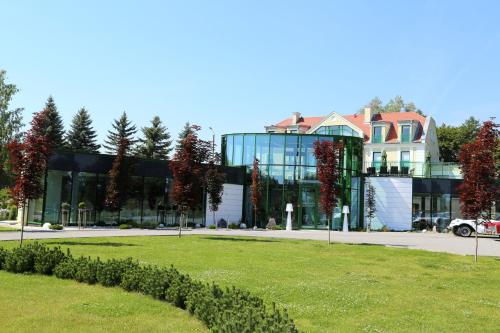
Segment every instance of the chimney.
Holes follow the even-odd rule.
[[[372,109],[369,107],[365,107],[364,110],[364,122],[366,123],[370,123],[373,115]]]
[[[293,112],[292,115],[292,125],[296,125],[298,123],[301,116],[300,112]]]

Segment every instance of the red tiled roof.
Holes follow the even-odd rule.
[[[305,127],[308,129],[314,126],[325,119],[325,117],[300,117],[299,120],[296,125],[303,127]],[[282,128],[285,128],[289,126],[292,126],[292,118],[290,117],[286,119],[281,121],[275,125],[274,126]]]
[[[415,112],[395,112],[391,113],[381,113],[373,115],[372,121],[383,121],[388,122],[391,124],[390,128],[386,142],[388,143],[397,142],[398,140],[397,130],[398,126],[398,121],[409,121],[411,120],[418,121],[420,124],[415,140],[417,141],[420,140],[422,132],[426,119],[425,117]],[[351,122],[362,130],[365,136],[365,140],[369,140],[370,136],[371,136],[370,125],[364,122],[364,114],[357,114],[355,115],[347,115],[342,117]]]

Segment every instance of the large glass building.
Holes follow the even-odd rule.
[[[260,134],[227,134],[222,136],[222,148],[223,164],[227,166],[244,166],[246,170],[245,188],[242,220],[249,226],[254,226],[254,212],[251,200],[251,179],[252,167],[255,157],[260,161],[261,193],[260,207],[257,212],[257,227],[265,227],[270,218],[274,218],[277,224],[285,225],[286,221],[285,207],[287,203],[292,203],[294,211],[292,215],[294,228],[326,228],[327,222],[326,216],[321,211],[319,205],[319,183],[316,176],[316,160],[314,154],[314,142],[326,140],[343,143],[344,148],[341,155],[341,162],[339,166],[342,172],[341,182],[337,185],[342,189],[333,218],[333,229],[340,229],[343,218],[342,207],[346,204],[350,209],[349,220],[351,229],[360,227],[362,223],[362,184],[361,179],[362,163],[363,139],[358,137],[335,135],[268,133]]]
[[[44,195],[38,200],[30,201],[28,207],[27,222],[36,224],[48,222],[52,224],[75,225],[84,222],[88,225],[114,225],[133,222],[138,225],[150,222],[168,225],[174,225],[178,223],[179,215],[171,196],[172,188],[172,174],[167,161],[142,159],[130,157],[128,160],[131,166],[126,201],[118,212],[110,212],[105,205],[106,189],[109,179],[108,175],[115,157],[111,155],[67,152],[56,152],[50,158],[45,179]],[[189,212],[188,223],[197,224],[205,224],[205,198],[200,196],[197,210]],[[226,179],[228,183],[239,184],[243,183],[243,173],[241,168],[225,168]]]

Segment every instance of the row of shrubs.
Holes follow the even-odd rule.
[[[151,265],[142,265],[130,258],[124,259],[113,259],[105,261],[84,257],[74,258],[68,250],[66,254],[58,247],[50,248],[42,244],[35,242],[22,247],[6,250],[0,247],[0,269],[15,273],[37,273],[47,275],[54,275],[62,279],[69,279],[90,284],[100,284],[107,287],[119,286],[130,292],[138,292],[169,303],[175,306],[186,310],[200,320],[213,332],[240,332],[244,333],[257,332],[298,332],[292,320],[288,318],[286,310],[282,312],[273,305],[269,310],[261,298],[253,296],[247,292],[234,287],[223,290],[215,284],[209,285],[194,280],[188,275],[181,273],[173,267],[163,268]]]

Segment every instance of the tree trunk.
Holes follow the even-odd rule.
[[[257,210],[258,209],[254,208],[254,227],[257,228]]]
[[[475,257],[474,259],[477,264],[478,258],[478,220],[476,217],[475,223],[475,227],[476,231],[475,232]]]
[[[331,231],[330,218],[327,219],[328,231],[328,244],[331,244],[331,236],[330,238]]]
[[[184,218],[184,214],[182,211],[179,221],[179,230],[178,237],[181,238],[181,233],[182,225]]]
[[[21,228],[20,243],[20,247],[22,247],[23,243],[24,233],[24,229],[25,217],[26,205],[27,204],[23,203],[22,215],[21,220]]]
[[[213,215],[213,221],[215,228],[216,229],[217,229],[217,225],[215,215],[215,211],[212,211]]]

